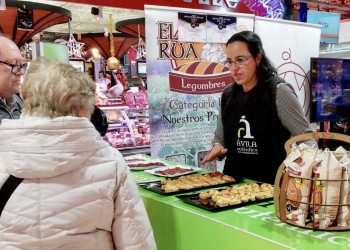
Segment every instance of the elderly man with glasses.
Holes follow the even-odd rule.
[[[22,100],[18,95],[20,91],[21,78],[27,68],[27,64],[24,58],[23,58],[17,45],[12,41],[4,35],[0,33],[0,97],[0,123],[2,119],[17,119],[20,117],[23,104]]]

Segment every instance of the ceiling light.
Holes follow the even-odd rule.
[[[6,10],[6,4],[5,0],[1,0],[0,3],[0,10]]]
[[[99,58],[99,50],[97,48],[93,48],[91,51],[93,55],[94,58]]]

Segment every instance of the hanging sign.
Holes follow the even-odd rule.
[[[205,42],[206,40],[206,15],[197,14],[191,13],[178,13],[178,36],[180,41],[197,42]]]
[[[25,6],[17,8],[17,29],[22,30],[33,30],[34,26],[33,15],[33,9],[24,8],[26,7]]]
[[[231,36],[237,32],[237,17],[229,16],[207,15],[207,42],[216,43],[226,43]]]
[[[321,31],[321,40],[319,41],[326,43],[338,43],[339,35],[340,18],[340,14],[338,13],[325,12],[308,10],[307,15],[307,23],[316,24],[318,24],[322,26]]]

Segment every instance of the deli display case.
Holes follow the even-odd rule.
[[[133,154],[138,153],[146,154],[150,154],[150,136],[149,121],[148,108],[132,108],[128,106],[122,105],[108,105],[104,106],[102,105],[98,107],[105,112],[108,122],[108,129],[106,135],[102,138],[106,141],[112,146],[118,149],[124,156]]]

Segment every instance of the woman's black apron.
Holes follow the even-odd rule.
[[[225,146],[228,150],[224,168],[224,173],[234,176],[241,177],[263,182],[274,183],[276,173],[280,165],[286,156],[284,145],[285,141],[290,137],[290,133],[284,127],[280,121],[277,114],[277,109],[275,105],[276,87],[272,88],[258,86],[247,93],[243,93],[241,86],[236,85],[232,90],[237,92],[229,94],[229,98],[223,96],[223,104],[226,108],[223,109],[223,119]]]

